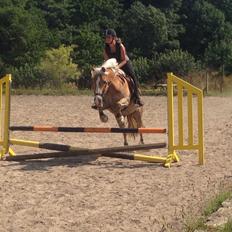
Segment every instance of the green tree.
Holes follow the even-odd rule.
[[[0,48],[1,54],[0,54],[2,61],[7,67],[11,66],[18,67],[22,66],[26,63],[34,65],[38,62],[40,58],[43,54],[47,46],[47,41],[49,37],[49,32],[47,28],[46,23],[43,18],[39,15],[30,14],[29,12],[19,7],[4,7],[0,9]]]
[[[136,56],[151,57],[155,52],[159,50],[162,46],[168,39],[168,31],[167,22],[164,14],[160,10],[155,8],[151,6],[145,7],[141,2],[135,2],[127,12],[126,11],[122,22],[123,24],[122,29],[125,40],[126,47]]]
[[[208,0],[224,13],[225,17],[225,19],[231,23],[232,23],[232,1],[230,0]]]
[[[182,76],[186,76],[187,75],[196,68],[196,64],[195,60],[193,56],[187,52],[180,50],[175,50],[171,51],[168,51],[165,53],[160,54],[160,55],[154,63],[154,71],[156,79],[161,79],[165,77],[167,72],[173,72],[178,75]]]
[[[72,43],[72,34],[74,29],[71,22],[72,2],[72,0],[39,0],[41,1],[33,0],[27,0],[25,7],[28,11],[33,11],[33,12],[37,11],[43,15],[44,19],[45,19],[49,29],[52,34],[51,46],[59,46],[61,43],[70,44]]]
[[[140,57],[138,58],[133,60],[133,64],[134,70],[137,76],[140,83],[143,83],[148,82],[151,78],[151,73],[152,63],[150,59],[142,57]]]
[[[46,77],[46,83],[51,86],[58,88],[62,87],[64,83],[71,81],[76,83],[80,75],[80,71],[78,68],[77,64],[73,63],[72,61],[71,54],[73,51],[73,46],[68,46],[66,47],[62,45],[57,49],[53,49],[46,51],[45,57],[41,60],[39,67],[40,72],[42,76]]]
[[[75,49],[74,58],[75,62],[79,64],[82,69],[84,70],[83,75],[85,76],[89,76],[90,72],[91,66],[96,65],[103,63],[103,47],[104,43],[101,36],[95,31],[91,25],[84,25],[78,30],[78,34],[76,37],[76,44],[78,45],[78,49]]]
[[[225,23],[225,19],[224,14],[213,5],[205,1],[201,0],[193,1],[185,0],[182,7],[182,15],[183,13],[182,21],[185,27],[186,31],[182,37],[181,42],[182,48],[188,51],[192,54],[197,58],[203,59],[205,51],[209,43],[213,41],[218,39],[223,34],[223,30]]]
[[[121,6],[118,1],[114,0],[101,0],[97,1],[91,0],[85,0],[75,1],[73,0],[72,5],[72,11],[70,11],[71,17],[71,22],[74,28],[73,35],[73,43],[78,45],[78,49],[74,55],[75,62],[79,64],[84,71],[83,76],[90,76],[90,66],[97,65],[103,62],[103,48],[104,44],[103,35],[103,31],[107,28],[111,27],[117,29],[120,23],[121,11]]]
[[[106,29],[108,27],[112,27],[117,28],[119,25],[119,19],[121,16],[121,6],[118,0],[97,0],[99,1],[91,0],[81,0],[77,1],[73,0],[72,5],[71,20],[74,26],[75,25],[91,24],[94,28],[96,30]]]
[[[225,71],[230,69],[232,61],[232,26],[230,23],[226,23],[224,28],[224,32],[219,39],[209,43],[207,50],[206,48],[205,57],[206,63],[208,67],[213,69],[216,70],[222,68],[222,65],[225,69]]]

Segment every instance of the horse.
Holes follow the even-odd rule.
[[[92,88],[94,95],[94,105],[91,107],[98,110],[99,114],[100,120],[105,123],[108,121],[108,116],[102,111],[106,110],[110,111],[114,115],[119,127],[122,128],[126,128],[126,122],[125,117],[127,120],[128,128],[137,128],[144,127],[142,119],[143,107],[138,105],[134,103],[133,98],[133,85],[132,87],[133,80],[127,77],[123,71],[123,70],[117,68],[118,63],[117,63],[116,59],[112,58],[105,62],[99,67],[92,68],[91,72]],[[128,145],[127,136],[126,132],[123,134],[124,140],[124,146]],[[143,136],[140,132],[140,144],[144,144]],[[134,138],[135,138],[135,134],[131,134]]]

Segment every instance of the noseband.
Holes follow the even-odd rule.
[[[103,98],[106,94],[108,91],[109,87],[111,83],[110,81],[104,81],[104,84],[102,88],[100,89],[101,88],[97,87],[97,92],[96,89],[94,95],[97,96],[99,96]]]

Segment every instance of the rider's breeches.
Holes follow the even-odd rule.
[[[121,68],[125,73],[126,75],[130,76],[133,80],[135,85],[135,89],[134,89],[136,97],[137,95],[138,97],[139,93],[138,88],[139,86],[137,78],[135,74],[134,70],[130,61],[129,61],[122,67]]]

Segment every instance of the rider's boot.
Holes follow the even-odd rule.
[[[134,94],[135,96],[135,104],[139,104],[137,105],[142,106],[144,105],[144,103],[139,93],[138,89],[136,89]]]

